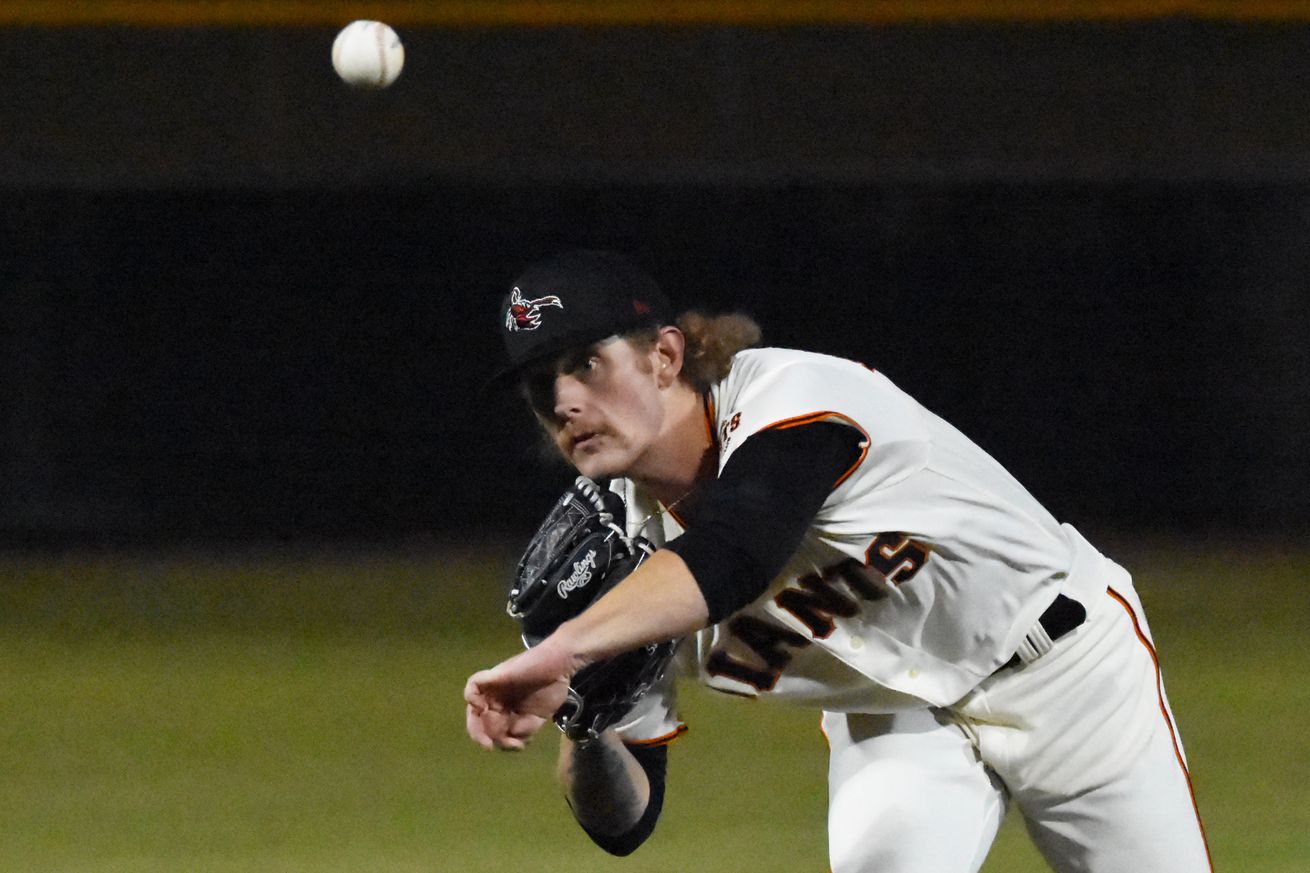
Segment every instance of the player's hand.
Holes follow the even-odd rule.
[[[479,671],[469,678],[464,691],[467,731],[475,742],[487,749],[520,750],[565,702],[570,679],[578,667],[564,649],[549,639],[539,645],[515,656],[488,670]]]

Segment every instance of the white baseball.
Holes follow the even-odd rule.
[[[355,87],[382,88],[388,86],[400,75],[404,62],[404,48],[396,32],[385,23],[368,20],[355,20],[342,29],[335,39],[332,48],[332,64],[337,73],[345,82]]]

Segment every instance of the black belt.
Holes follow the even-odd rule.
[[[1077,628],[1086,621],[1086,609],[1082,604],[1060,593],[1037,621],[1047,637],[1045,647]],[[1030,650],[1035,645],[1038,653],[1027,659],[1030,662],[1044,653],[1041,643],[1034,639],[1035,630],[1029,634],[1027,640]],[[1017,651],[1000,669],[1006,669],[1017,666],[1025,661]]]

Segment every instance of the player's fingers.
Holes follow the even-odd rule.
[[[466,702],[466,730],[471,739],[484,748],[489,749],[493,748],[493,741],[483,717],[488,710],[488,703],[477,683],[477,673],[467,681],[464,691],[464,698]]]
[[[492,748],[504,750],[519,750],[525,747],[527,739],[539,728],[544,721],[536,717],[515,712],[508,712],[495,708],[488,708],[478,712],[470,708],[470,735],[485,748]]]
[[[503,751],[521,751],[526,748],[527,742],[526,740],[510,737],[499,740],[495,747]]]
[[[520,750],[526,747],[527,741],[546,723],[545,719],[535,715],[519,713],[507,713],[496,709],[476,706],[470,703],[466,708],[466,729],[471,739],[486,749]]]
[[[473,705],[467,705],[466,710],[466,730],[472,740],[484,748],[489,749],[493,748],[493,741],[483,725],[482,711],[476,710]]]
[[[508,735],[513,738],[525,741],[535,734],[546,723],[546,719],[536,715],[524,714],[518,714],[511,719],[509,724]]]
[[[486,709],[485,695],[483,691],[483,684],[489,671],[482,670],[470,676],[465,685],[463,695],[464,699],[470,706],[474,706],[480,709]]]

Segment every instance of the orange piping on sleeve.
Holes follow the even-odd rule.
[[[760,432],[774,429],[783,430],[836,418],[855,428],[863,436],[861,453],[855,461],[832,485],[833,490],[845,482],[862,464],[869,454],[871,441],[867,432],[857,423],[852,419],[844,414],[832,411],[819,411],[775,422],[760,429]]]

